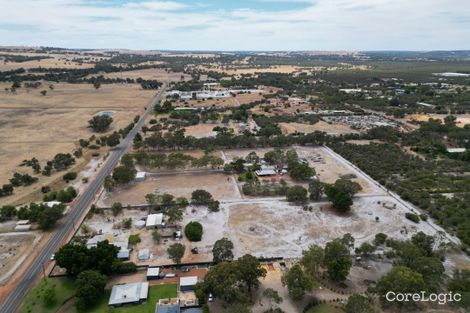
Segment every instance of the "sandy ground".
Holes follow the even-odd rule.
[[[170,81],[176,82],[181,81],[188,80],[192,79],[190,75],[179,72],[168,72],[164,69],[156,68],[150,68],[152,69],[147,69],[127,71],[119,72],[107,73],[103,75],[107,78],[122,78],[124,79],[129,78],[134,79],[141,78],[147,80]]]
[[[7,233],[0,234],[0,284],[3,284],[16,270],[30,253],[41,237],[40,233],[34,232],[21,233],[15,232]]]
[[[422,122],[423,121],[427,121],[432,118],[433,119],[437,119],[442,121],[443,123],[445,116],[446,118],[447,114],[425,114],[427,115],[419,114],[413,114],[415,115],[410,115],[407,117],[409,121],[418,121]],[[461,114],[459,115],[453,115],[455,116],[457,120],[456,119],[457,126],[462,127],[463,127],[468,124],[470,124],[470,114]]]
[[[217,99],[195,100],[191,100],[183,102],[176,102],[174,106],[185,107],[195,107],[199,108],[204,107],[204,108],[213,107],[236,107],[242,104],[247,104],[252,102],[261,100],[263,98],[261,94],[251,93],[253,94],[239,94],[235,97],[221,98]]]
[[[197,138],[211,137],[215,137],[217,134],[217,132],[213,131],[213,128],[217,126],[219,124],[198,124],[196,125],[190,126],[185,128],[185,135],[188,136],[193,136]]]
[[[82,138],[89,138],[93,133],[88,127],[88,120],[94,115],[100,112],[107,111],[113,112],[114,121],[110,128],[109,132],[117,130],[128,125],[134,116],[142,114],[144,108],[152,99],[155,91],[143,91],[136,85],[104,85],[98,90],[87,84],[54,84],[54,90],[48,90],[47,96],[41,96],[39,93],[42,88],[29,90],[25,88],[19,88],[15,94],[3,90],[7,84],[0,84],[0,141],[2,145],[0,149],[0,184],[6,184],[14,171],[30,173],[30,169],[18,166],[22,160],[36,157],[40,162],[42,166],[57,153],[71,153],[77,141]],[[11,196],[0,199],[0,203],[11,200]],[[41,181],[35,185],[41,186]]]
[[[23,62],[8,62],[0,61],[0,71],[5,71],[17,69],[22,68],[26,69],[42,67],[45,68],[66,68],[71,69],[90,68],[94,67],[94,63],[79,63],[71,60],[72,56],[67,59],[62,56],[57,55],[52,58],[46,59],[35,60]],[[9,52],[5,54],[10,54]],[[33,55],[38,55],[37,53]],[[1,60],[1,54],[0,57]]]
[[[319,121],[313,125],[308,124],[296,123],[279,123],[279,127],[280,127],[284,134],[290,134],[295,132],[304,133],[311,133],[315,131],[321,131],[331,135],[338,135],[352,133],[358,133],[358,131],[354,130],[349,127],[345,125],[337,124],[332,125],[327,123],[323,121]]]

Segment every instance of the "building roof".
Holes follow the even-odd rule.
[[[128,259],[130,255],[130,251],[127,249],[122,249],[118,252],[117,257],[117,258],[122,259]]]
[[[129,303],[139,302],[139,301],[147,299],[148,295],[148,290],[149,286],[148,282],[140,282],[136,283],[133,283],[114,285],[111,292],[110,298],[108,304],[111,305],[117,305]]]
[[[180,280],[180,286],[192,286],[198,283],[198,277],[196,276],[188,276],[186,277],[181,277]]]
[[[202,313],[202,309],[200,308],[189,308],[185,310],[184,313]]]
[[[158,304],[157,306],[156,313],[180,313],[180,307],[179,303],[175,304]]]
[[[146,222],[146,226],[149,227],[160,225],[162,225],[163,221],[163,214],[161,213],[157,213],[159,214],[151,214],[147,216]]]
[[[144,172],[140,171],[136,173],[135,178],[145,178],[146,176],[146,172]]]
[[[447,152],[452,153],[461,153],[466,151],[466,148],[447,148]]]
[[[141,260],[148,260],[150,257],[150,253],[149,249],[142,249],[138,251],[138,259]]]
[[[160,268],[158,267],[149,267],[147,270],[147,276],[159,276],[160,272]]]

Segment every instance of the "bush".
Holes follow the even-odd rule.
[[[405,217],[408,219],[416,223],[419,223],[420,219],[421,218],[417,215],[413,213],[407,213],[406,212]]]
[[[203,226],[199,223],[194,221],[187,224],[184,229],[186,237],[191,241],[199,241],[202,239],[203,231]]]
[[[218,201],[214,201],[212,202],[208,205],[208,209],[212,212],[218,212],[219,210],[220,202]]]
[[[308,201],[307,200],[307,191],[304,187],[300,186],[295,186],[288,188],[286,193],[286,197],[289,202],[297,202],[299,203]]]
[[[64,181],[68,183],[68,182],[73,180],[76,179],[77,175],[77,173],[73,172],[69,172],[67,173],[62,177]]]
[[[132,262],[116,262],[113,267],[113,272],[117,274],[125,274],[132,273],[136,272],[137,268],[136,264]]]

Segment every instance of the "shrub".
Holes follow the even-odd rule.
[[[200,223],[192,221],[186,225],[184,230],[185,232],[186,237],[191,241],[199,241],[202,239],[203,231],[203,227]]]
[[[419,216],[413,213],[407,213],[406,212],[405,217],[408,219],[416,223],[419,223],[420,219]]]
[[[73,180],[76,179],[77,175],[77,173],[73,172],[69,172],[64,175],[63,176],[63,180],[68,183],[68,182]]]

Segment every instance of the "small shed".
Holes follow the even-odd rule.
[[[180,292],[182,292],[193,291],[194,287],[197,283],[198,281],[198,277],[196,276],[188,276],[186,277],[181,277],[180,280]]]
[[[154,280],[162,278],[162,276],[160,274],[160,268],[158,267],[149,267],[147,270],[147,276],[146,274],[147,280]]]
[[[139,249],[138,255],[138,259],[142,261],[143,260],[149,260],[150,258],[150,253],[149,249],[141,249],[140,251]]]
[[[130,256],[130,251],[127,249],[122,249],[118,252],[117,257],[119,259],[124,260],[128,260]]]
[[[141,182],[145,181],[146,173],[147,172],[142,172],[140,171],[136,173],[135,178],[135,182]]]
[[[163,214],[161,213],[157,213],[159,214],[151,214],[147,216],[146,223],[146,228],[149,229],[153,229],[163,225]]]

